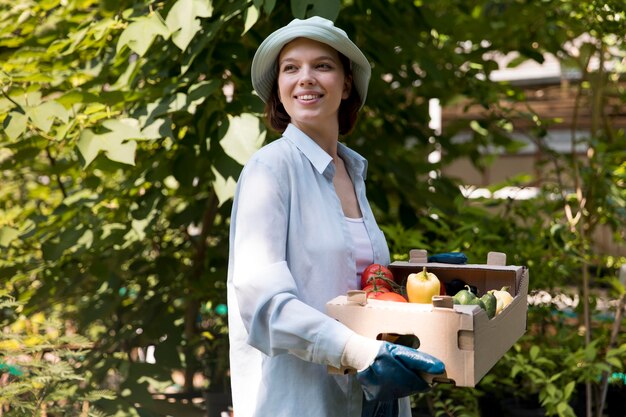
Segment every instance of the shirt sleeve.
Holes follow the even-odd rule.
[[[248,344],[270,356],[286,353],[290,353],[300,358],[311,362],[339,367],[344,346],[353,332],[338,322],[300,300],[296,283],[287,263],[286,256],[290,210],[289,176],[279,175],[261,161],[251,160],[243,171],[239,181],[233,213],[234,226],[230,232],[234,234],[232,272],[232,281],[241,317],[248,334]]]

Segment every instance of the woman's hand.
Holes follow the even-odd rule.
[[[427,391],[430,387],[429,383],[424,379],[427,374],[440,375],[445,371],[445,365],[438,359],[430,355],[408,347],[387,342],[383,342],[376,357],[371,365],[357,373],[357,379],[361,384],[367,401],[388,401],[408,396],[415,393]]]

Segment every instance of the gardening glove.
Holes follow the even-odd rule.
[[[341,365],[359,371],[363,370],[370,366],[375,360],[380,350],[383,343],[382,341],[366,337],[353,333],[348,340],[345,346],[341,359]]]
[[[355,333],[349,339],[345,346],[341,361],[342,365],[348,367],[358,370],[364,370],[373,364],[377,356],[383,345],[382,341],[377,340],[361,336]],[[363,397],[361,417],[398,417],[399,413],[399,406],[397,400],[381,401],[374,400],[370,401]]]
[[[435,262],[453,264],[466,264],[468,259],[464,253],[460,252],[448,252],[446,253],[441,253],[432,255],[428,257],[428,262]]]
[[[387,342],[383,342],[373,363],[365,369],[358,371],[356,376],[362,387],[367,401],[386,401],[398,399],[415,393],[427,391],[430,387],[423,377],[426,374],[439,375],[445,371],[445,365],[438,359],[430,355],[408,347]]]

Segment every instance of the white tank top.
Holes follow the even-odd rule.
[[[354,252],[356,264],[356,269],[357,273],[356,278],[357,286],[356,288],[360,289],[361,274],[366,267],[373,263],[373,251],[370,239],[365,226],[363,218],[351,218],[345,217],[354,245]]]

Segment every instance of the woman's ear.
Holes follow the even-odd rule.
[[[344,82],[343,92],[342,95],[342,99],[348,99],[350,95],[352,87],[352,76],[351,74],[347,76],[346,75]]]

